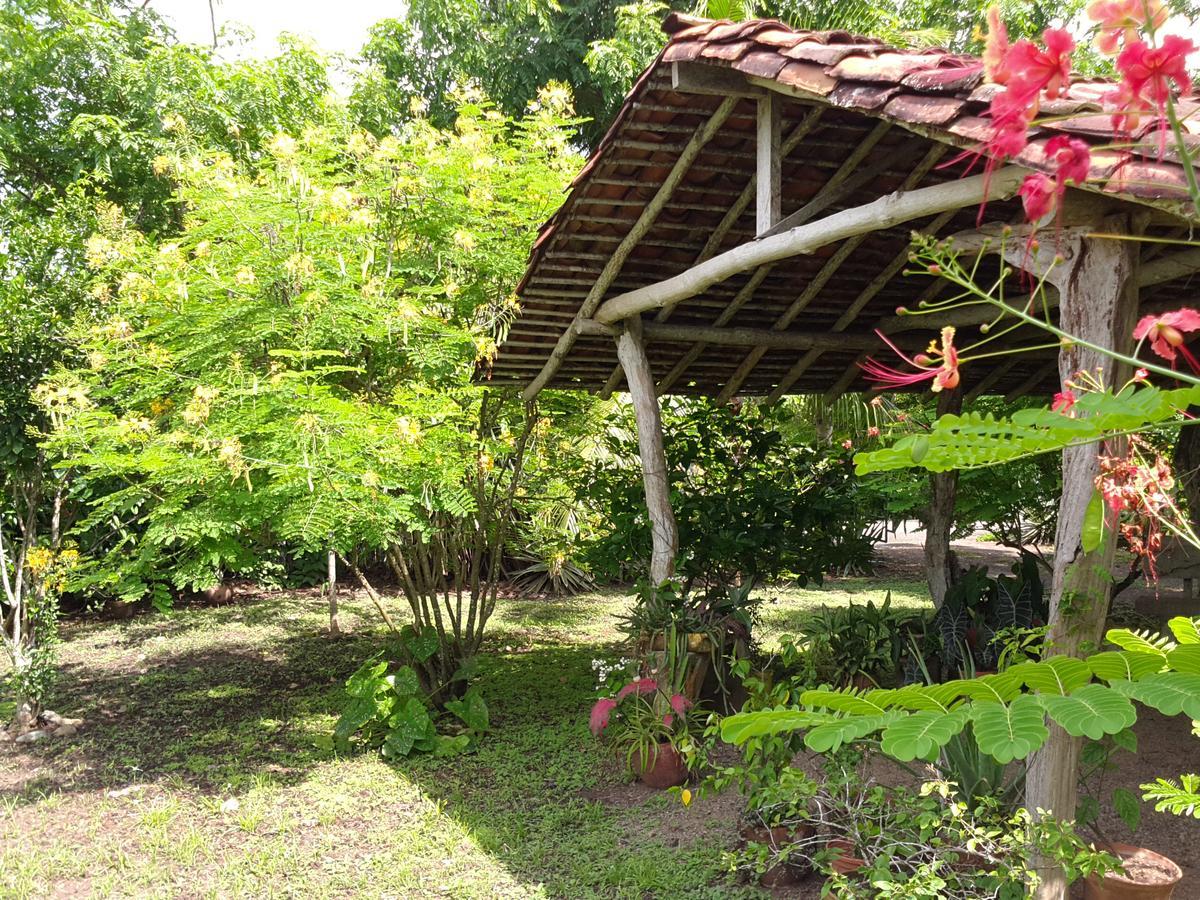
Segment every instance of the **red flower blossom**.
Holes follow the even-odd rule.
[[[1032,223],[1040,222],[1057,210],[1059,198],[1059,194],[1054,182],[1050,177],[1040,173],[1027,175],[1017,192],[1021,198],[1027,220]]]
[[[1095,0],[1087,8],[1087,17],[1100,25],[1094,44],[1101,53],[1111,56],[1117,54],[1122,43],[1127,45],[1139,39],[1139,30],[1149,22],[1155,30],[1166,23],[1168,12],[1159,0]]]
[[[608,724],[612,712],[618,704],[617,700],[610,698],[602,698],[595,703],[591,711],[589,727],[592,733],[598,736]]]
[[[1167,35],[1159,47],[1151,47],[1141,40],[1127,42],[1117,59],[1116,66],[1123,78],[1117,90],[1109,94],[1106,100],[1116,111],[1113,118],[1114,126],[1128,128],[1136,124],[1140,114],[1154,110],[1161,121],[1166,115],[1166,106],[1171,93],[1172,85],[1182,93],[1188,93],[1192,86],[1186,66],[1188,56],[1197,49],[1191,40],[1175,35]]]
[[[927,380],[932,380],[931,390],[936,393],[948,388],[952,389],[958,386],[960,380],[958,351],[953,344],[955,328],[947,325],[941,332],[941,345],[932,342],[926,353],[910,358],[901,351],[881,332],[876,329],[876,334],[903,360],[914,368],[915,372],[906,372],[884,365],[871,358],[860,365],[867,377],[885,388],[901,388],[915,385]]]
[[[1149,339],[1152,351],[1174,365],[1178,355],[1182,355],[1195,372],[1200,372],[1200,363],[1186,347],[1184,334],[1200,330],[1200,313],[1193,309],[1182,309],[1157,315],[1148,315],[1139,320],[1133,332],[1134,339],[1140,341]]]
[[[657,683],[653,678],[644,677],[636,679],[622,687],[617,695],[617,702],[632,694],[645,694],[654,692],[659,688]]]
[[[1052,410],[1069,416],[1073,415],[1071,411],[1076,403],[1077,399],[1073,391],[1069,389],[1056,393],[1051,406]]]
[[[1044,49],[1027,40],[1019,41],[1012,46],[1005,58],[1005,64],[1009,73],[1008,78],[1009,90],[1032,100],[1044,91],[1050,99],[1058,97],[1069,84],[1071,66],[1070,57],[1075,45],[1073,38],[1065,30],[1050,28],[1043,32]]]
[[[1045,149],[1046,156],[1055,164],[1055,182],[1060,194],[1065,193],[1066,182],[1070,181],[1077,185],[1082,185],[1087,179],[1090,166],[1090,149],[1087,143],[1079,139],[1061,135],[1048,140]]]

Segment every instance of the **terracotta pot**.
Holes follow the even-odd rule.
[[[1088,900],[1169,900],[1182,877],[1182,871],[1178,865],[1166,857],[1147,849],[1119,843],[1114,843],[1102,848],[1120,858],[1125,867],[1125,874],[1113,873],[1100,878],[1092,876],[1085,880],[1084,897]]]
[[[779,850],[797,842],[811,838],[816,832],[814,827],[804,824],[770,827],[744,822],[738,830],[743,843],[755,843],[768,846],[775,850]],[[811,872],[811,866],[804,862],[784,860],[771,866],[759,876],[759,883],[765,887],[778,887],[791,886],[801,883]]]
[[[832,862],[832,869],[837,873],[843,875],[853,874],[866,867],[866,861],[862,858],[853,855],[855,848],[851,841],[841,838],[832,838],[827,843],[827,848],[838,851],[838,855]]]
[[[662,790],[682,784],[689,778],[685,759],[671,743],[665,742],[657,745],[657,752],[652,753],[650,760],[643,760],[641,751],[635,751],[630,761],[632,770],[645,785]]]

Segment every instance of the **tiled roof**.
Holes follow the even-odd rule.
[[[523,310],[501,347],[491,378],[525,384],[538,372],[608,260],[670,171],[688,140],[719,104],[721,96],[693,91],[671,80],[675,64],[726,70],[750,92],[767,88],[784,98],[784,135],[819,111],[819,120],[783,162],[783,214],[787,216],[818,197],[832,175],[844,176],[844,189],[819,215],[862,204],[890,192],[958,177],[963,166],[945,167],[960,149],[974,148],[990,134],[986,107],[997,86],[984,83],[980,60],[940,50],[904,51],[849,33],[796,31],[776,21],[716,22],[674,15],[666,20],[670,41],[632,90],[608,131],[571,187],[566,201],[541,229],[518,292]],[[777,265],[743,293],[753,274],[734,278],[678,305],[670,322],[686,325],[784,329],[787,333],[869,335],[872,329],[891,320],[898,305],[912,306],[930,288],[929,280],[904,276],[901,265],[911,230],[931,223],[915,222],[869,235],[849,248],[834,246]],[[708,256],[755,238],[753,202],[714,249],[708,239],[754,177],[756,101],[748,94],[694,162],[647,234],[638,243],[606,298],[678,274]],[[1112,84],[1084,79],[1071,85],[1062,98],[1044,102],[1027,148],[1015,163],[1033,169],[1045,169],[1044,144],[1059,132],[1081,137],[1093,146],[1089,193],[1184,216],[1189,212],[1184,172],[1169,142],[1164,149],[1151,116],[1131,135],[1116,135],[1100,101]],[[746,348],[655,341],[651,353],[655,377],[672,392],[720,394],[733,378],[740,394],[763,394],[795,374],[798,352],[772,348],[746,369]],[[581,335],[551,386],[597,389],[620,382],[611,338]],[[830,350],[815,354],[788,390],[806,392],[864,388],[854,365],[861,352]],[[1000,375],[990,373],[989,390],[1002,393],[1050,388],[1057,380],[1052,351],[1023,357]],[[940,224],[942,234],[974,227],[975,210],[965,210]],[[1011,202],[992,204],[988,217],[1001,221],[1019,217],[1019,209]],[[1200,132],[1190,118],[1200,105],[1181,100],[1178,106],[1190,131]],[[785,317],[803,295],[802,315]],[[855,178],[838,171],[855,159]],[[949,146],[939,161],[936,148]]]

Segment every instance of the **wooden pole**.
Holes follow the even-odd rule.
[[[640,319],[630,319],[617,340],[617,352],[629,389],[636,417],[640,458],[652,537],[652,553],[649,572],[652,583],[657,586],[672,576],[678,547],[677,526],[670,503],[670,489],[662,428],[661,415],[652,373],[642,338]]]
[[[330,548],[327,555],[327,583],[329,610],[329,629],[331,634],[340,634],[340,627],[338,617],[338,592],[337,569],[337,552]]]
[[[1047,655],[1080,656],[1099,645],[1106,621],[1116,529],[1107,528],[1098,549],[1084,553],[1081,543],[1085,514],[1094,492],[1101,451],[1110,452],[1117,448],[1091,444],[1067,448],[1063,453],[1063,492],[1060,500],[1051,591]],[[1103,347],[1128,353],[1137,306],[1137,242],[1087,237],[1087,229],[1071,229],[1056,241],[1072,244],[1067,263],[1052,273],[1060,292],[1060,326],[1069,333]],[[1027,777],[1026,806],[1069,820],[1075,817],[1081,739],[1072,737],[1051,721],[1049,739],[1033,759]],[[1104,381],[1111,389],[1129,374],[1099,353],[1075,344],[1060,350],[1058,373],[1065,382],[1080,371],[1102,368]],[[1038,900],[1066,900],[1069,890],[1064,872],[1052,866],[1042,872],[1043,882],[1037,893]],[[1130,233],[1130,223],[1125,216],[1107,218],[1095,231],[1111,234]]]
[[[945,599],[948,588],[953,584],[955,565],[950,543],[953,526],[958,474],[957,470],[929,474],[931,497],[925,529],[924,554],[928,584],[935,607],[940,609]],[[937,417],[961,413],[963,396],[960,388],[950,390],[944,390],[939,394],[936,409]]]
[[[1008,198],[1014,194],[1026,172],[1018,167],[1008,167],[992,173],[989,181],[980,175],[887,195],[866,204],[841,211],[782,233],[738,246],[673,277],[614,297],[601,304],[592,317],[602,322],[611,323],[647,311],[683,301],[738,273],[787,258],[810,253],[830,244],[949,210],[972,206],[986,199]]]
[[[757,201],[756,206],[756,233],[760,236],[767,233],[781,218],[781,106],[784,99],[770,92],[758,99],[756,146],[757,157],[756,172]]]

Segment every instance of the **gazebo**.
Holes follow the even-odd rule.
[[[1060,98],[1044,102],[1027,148],[1010,166],[963,175],[992,131],[986,108],[998,86],[986,83],[980,60],[939,50],[901,51],[850,33],[795,31],[775,21],[715,22],[673,14],[665,21],[670,42],[638,81],[560,208],[540,231],[518,293],[522,309],[493,363],[492,382],[520,384],[528,401],[545,388],[630,392],[635,407],[648,508],[653,527],[652,578],[669,577],[678,545],[666,474],[658,397],[666,394],[777,399],[791,393],[838,395],[870,389],[859,366],[868,355],[889,353],[875,331],[916,352],[944,324],[969,329],[993,316],[972,306],[941,315],[905,316],[948,288],[944,280],[906,275],[912,232],[954,237],[962,247],[999,250],[983,238],[1023,221],[1015,189],[1029,171],[1049,171],[1044,146],[1056,133],[1078,137],[1093,145],[1088,183],[1069,190],[1051,246],[1029,253],[1018,239],[1005,260],[990,254],[980,264],[981,281],[998,278],[1002,264],[1044,275],[1050,255],[1062,256],[1047,278],[1061,327],[1106,348],[1127,348],[1137,314],[1167,305],[1200,265],[1200,249],[1161,253],[1162,246],[1100,235],[1184,237],[1196,223],[1183,167],[1170,141],[1164,150],[1151,115],[1130,133],[1117,134],[1101,103],[1112,83],[1078,80]],[[1071,580],[1069,592],[1096,594],[1093,608],[1065,625],[1059,615],[1068,565],[1081,557],[1080,534],[1096,471],[1096,446],[1067,450],[1051,598],[1057,651],[1072,652],[1101,635],[1107,585],[1098,565]],[[1076,346],[1010,355],[989,368],[964,369],[962,386],[939,396],[940,412],[983,394],[1053,393],[1072,373],[1102,364],[1101,356]],[[1078,747],[1061,732],[1051,738],[1030,776],[1030,802],[1044,809],[1074,809],[1074,784],[1052,775]],[[934,504],[925,542],[934,602],[944,595],[955,480],[947,474],[934,476]],[[1027,344],[1035,332],[1026,327],[1004,338],[1010,347]],[[1113,558],[1112,536],[1094,555],[1101,567]],[[1200,105],[1179,100],[1180,115],[1191,116]],[[1021,277],[1011,276],[1012,294],[1021,291]]]

